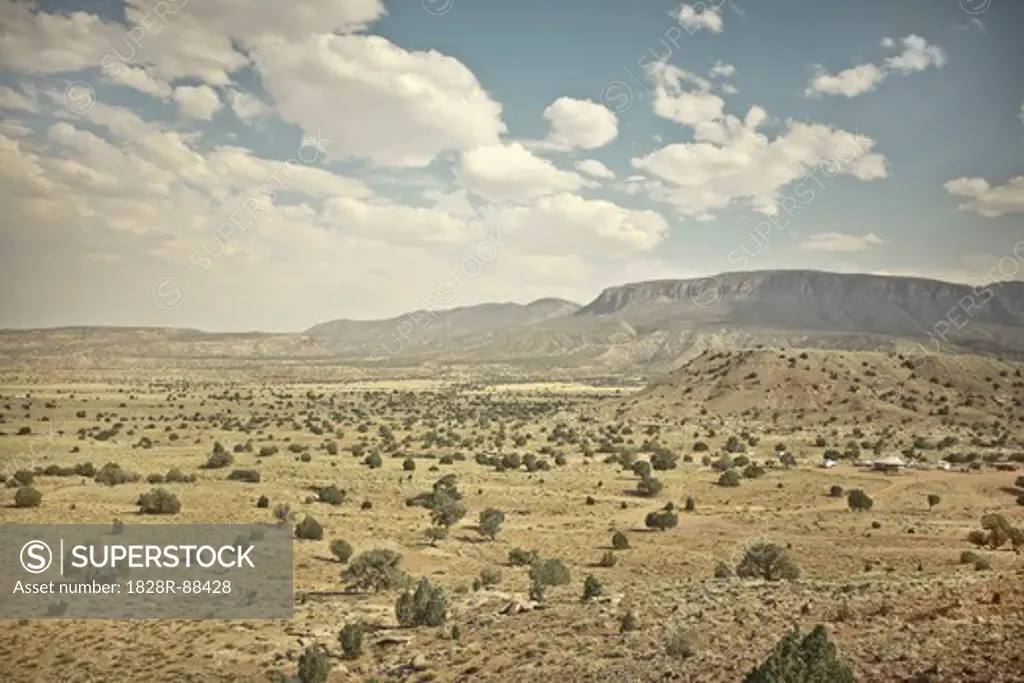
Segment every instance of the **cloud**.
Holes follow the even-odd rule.
[[[957,207],[961,211],[973,211],[985,217],[998,217],[1008,213],[1024,212],[1024,175],[1011,178],[1003,185],[992,187],[986,179],[975,177],[961,177],[946,182],[943,187],[951,195],[970,199]]]
[[[517,207],[490,207],[482,213],[483,223],[491,225],[499,225],[525,249],[539,253],[556,254],[571,253],[616,260],[628,257],[631,253],[649,251],[662,242],[668,234],[668,224],[660,214],[650,210],[639,211],[626,209],[606,200],[586,199],[570,193],[562,193],[543,198],[529,206]]]
[[[871,64],[866,64],[847,69],[835,75],[831,75],[820,66],[816,67],[817,72],[807,89],[806,94],[811,97],[816,93],[853,97],[874,90],[886,77],[885,71],[879,67]]]
[[[613,171],[599,161],[590,159],[577,161],[574,166],[580,172],[595,178],[604,179],[614,179],[615,175]]]
[[[509,238],[500,256],[469,286],[462,287],[455,305],[508,296],[508,292],[585,297],[617,277],[665,239],[669,225],[658,212],[634,210],[556,189],[576,187],[583,181],[516,146],[467,154],[469,170],[479,161],[493,174],[478,180],[498,194],[522,181],[528,201],[516,194],[517,204],[480,204],[466,191],[429,190],[410,202],[381,195],[365,183],[312,164],[294,164],[288,171],[280,160],[259,157],[246,148],[220,145],[210,149],[199,136],[173,130],[168,122],[148,120],[133,111],[97,103],[84,120],[55,122],[44,140],[18,140],[0,134],[0,202],[4,207],[5,254],[18,254],[0,269],[0,302],[9,318],[43,323],[187,324],[216,329],[299,329],[334,311],[346,316],[377,316],[414,307],[497,230]],[[175,277],[189,289],[179,313],[154,306],[151,291],[159,276]],[[261,184],[277,190],[275,199],[257,193]],[[517,174],[520,170],[542,181],[532,184]],[[363,293],[369,289],[381,292],[370,301]],[[32,224],[32,231],[11,229]],[[96,268],[116,261],[117,268]]]
[[[723,99],[703,89],[688,90],[682,85],[688,80],[680,69],[667,65],[652,76],[652,108],[658,116],[692,128],[693,141],[673,143],[632,160],[633,167],[651,176],[640,181],[628,179],[620,188],[630,194],[640,194],[673,205],[681,216],[709,220],[717,212],[737,203],[745,204],[763,213],[774,216],[782,188],[810,174],[816,173],[822,177],[843,174],[862,180],[880,180],[887,176],[885,156],[871,151],[875,143],[870,137],[854,134],[823,124],[786,121],[784,131],[772,136],[759,130],[769,121],[769,113],[757,104],[749,108],[743,119],[725,112]]]
[[[271,112],[271,108],[255,96],[250,93],[243,91],[234,89],[230,89],[227,94],[227,100],[230,107],[237,118],[244,122],[250,122]]]
[[[575,173],[561,170],[549,161],[536,156],[519,143],[480,146],[461,154],[456,170],[457,181],[460,186],[485,199],[496,202],[525,202],[562,192],[573,192],[593,184]]]
[[[205,120],[211,120],[216,113],[223,107],[216,90],[208,86],[201,85],[199,86],[180,86],[174,89],[173,98],[184,115],[190,118]]]
[[[821,252],[858,252],[867,250],[871,247],[886,243],[872,232],[862,236],[833,232],[831,233],[820,233],[811,236],[799,247],[803,250]]]
[[[874,90],[893,73],[907,75],[934,67],[942,67],[946,61],[945,53],[937,46],[929,45],[924,38],[911,34],[902,39],[903,51],[898,55],[886,59],[882,65],[864,64],[848,68],[834,75],[829,73],[821,64],[814,66],[815,73],[805,91],[805,97],[816,97],[822,95],[842,95],[848,97],[854,97]],[[881,42],[881,46],[886,49],[895,49],[896,43],[893,39],[886,37]]]
[[[942,67],[946,61],[945,55],[940,47],[929,45],[924,38],[912,34],[903,39],[904,50],[900,55],[889,58],[885,61],[885,65],[888,69],[900,72],[904,75],[922,71],[931,67]]]
[[[684,3],[669,14],[691,35],[702,28],[714,33],[722,33],[724,24],[723,18],[719,7],[708,7],[701,2],[693,5]]]
[[[40,112],[38,102],[33,94],[26,94],[7,86],[0,86],[0,110],[15,111],[22,111],[32,113],[36,113]]]
[[[445,151],[461,151],[498,143],[499,136],[508,131],[501,117],[502,107],[482,87],[472,72],[458,60],[438,53],[408,51],[379,36],[361,35],[341,36],[322,35],[297,43],[270,36],[255,41],[252,54],[265,88],[276,104],[280,117],[301,127],[308,135],[320,129],[333,143],[331,154],[341,157],[365,159],[382,166],[425,167]]]
[[[735,72],[735,66],[723,62],[718,59],[712,67],[709,73],[709,77],[722,77],[727,78],[732,76]]]
[[[654,88],[652,99],[653,109],[656,115],[683,125],[693,125],[716,120],[722,117],[725,103],[723,99],[707,90],[710,84],[704,79],[695,80],[691,73],[672,65],[665,65],[651,76]],[[684,88],[684,83],[694,83],[699,89],[689,90]]]
[[[603,146],[614,140],[618,133],[618,121],[615,114],[603,105],[587,100],[580,100],[562,96],[544,110],[543,116],[551,124],[551,131],[546,142],[556,149],[594,149]]]

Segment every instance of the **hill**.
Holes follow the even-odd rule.
[[[726,273],[710,278],[640,282],[608,288],[584,306],[552,297],[527,304],[490,303],[445,310],[419,311],[383,320],[329,320],[294,334],[237,333],[215,334],[186,329],[156,328],[72,328],[0,332],[0,361],[26,363],[76,356],[98,359],[205,359],[214,362],[329,359],[374,368],[412,367],[425,364],[500,365],[538,370],[560,368],[582,373],[665,373],[708,350],[758,347],[900,351],[921,344],[951,352],[987,353],[1024,361],[1024,282],[1005,282],[979,287],[923,279],[799,270]]]
[[[908,429],[938,425],[991,435],[998,425],[1020,425],[1024,419],[1024,365],[992,357],[939,354],[919,357],[899,353],[757,349],[732,351],[706,351],[673,372],[614,406],[617,416],[639,420],[675,422],[679,416],[707,413],[741,422],[770,422],[807,427],[841,424],[909,425]]]

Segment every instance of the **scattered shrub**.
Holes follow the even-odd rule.
[[[204,469],[220,469],[228,467],[233,464],[234,460],[233,456],[229,453],[225,451],[219,451],[215,450],[208,458],[206,462],[203,466]]]
[[[718,485],[724,487],[738,487],[740,484],[740,475],[734,470],[729,469],[721,474],[718,480]]]
[[[592,575],[588,575],[585,580],[583,589],[582,600],[587,601],[600,596],[603,594],[603,588],[599,580]]]
[[[538,558],[538,552],[534,550],[525,550],[521,548],[515,548],[509,552],[509,564],[513,566],[528,566],[533,564]]]
[[[649,528],[656,529],[663,531],[667,529],[676,527],[678,523],[678,516],[671,503],[664,508],[660,510],[648,513],[645,518],[645,525]]]
[[[851,510],[858,511],[869,511],[873,505],[873,500],[862,489],[855,489],[848,492],[847,497],[848,506]]]
[[[300,539],[311,540],[322,540],[323,536],[323,528],[316,519],[311,516],[306,516],[300,523],[296,525],[295,532],[295,536]]]
[[[539,601],[543,599],[545,588],[565,585],[572,579],[569,570],[557,557],[535,561],[530,568],[528,575],[532,582],[531,593],[534,599]]]
[[[94,478],[97,483],[109,486],[120,485],[137,481],[138,477],[125,471],[118,465],[109,461],[96,473]]]
[[[619,629],[620,633],[625,633],[635,631],[639,629],[639,624],[636,615],[632,610],[628,610],[620,619],[620,625]]]
[[[305,650],[299,658],[297,676],[301,683],[327,683],[332,666],[326,650],[318,645],[312,645]]]
[[[29,486],[23,486],[17,489],[15,496],[14,504],[16,508],[31,508],[41,506],[42,494],[36,489]]]
[[[135,504],[139,506],[141,514],[177,514],[180,510],[181,506],[178,498],[166,490],[161,488],[157,488],[147,493],[140,495]]]
[[[260,474],[258,471],[249,469],[243,469],[241,470],[234,470],[228,475],[227,479],[231,481],[239,481],[247,483],[260,483]]]
[[[164,483],[190,483],[195,481],[195,475],[186,475],[177,468],[172,468],[164,477]]]
[[[357,660],[361,654],[362,650],[363,629],[361,624],[355,623],[347,623],[341,630],[339,636],[339,640],[343,653],[344,658],[348,660]]]
[[[481,587],[488,587],[500,584],[502,578],[502,574],[500,570],[496,568],[486,568],[481,571],[480,576],[478,580]]]
[[[405,627],[427,626],[434,627],[442,626],[446,618],[446,601],[441,589],[431,584],[427,577],[423,577],[420,582],[415,592],[405,591],[397,600],[395,606],[395,613],[400,626]]]
[[[350,563],[344,575],[345,579],[349,581],[349,589],[355,590],[379,592],[403,585],[409,578],[398,568],[402,560],[402,555],[394,551],[386,549],[374,549],[357,555]]]
[[[502,524],[505,520],[505,514],[500,510],[492,508],[487,508],[480,513],[478,529],[481,534],[492,540],[496,537],[500,530]]]
[[[852,670],[839,660],[835,646],[829,641],[827,633],[823,626],[819,625],[805,637],[801,637],[800,629],[796,627],[779,641],[772,653],[743,679],[743,683],[779,683],[783,682],[818,683],[857,683]]]
[[[736,570],[736,575],[743,579],[760,578],[770,581],[784,580],[793,580],[799,577],[799,570],[784,548],[772,543],[758,543],[748,547]]]
[[[629,548],[629,543],[628,538],[622,531],[617,531],[613,535],[610,543],[615,550],[624,550]]]
[[[346,492],[340,489],[336,485],[332,485],[318,489],[318,500],[321,502],[337,506],[343,504],[346,496]]]
[[[339,562],[343,564],[347,562],[351,558],[353,551],[352,547],[348,542],[338,539],[331,543],[330,549],[332,553]]]
[[[764,468],[756,464],[752,463],[747,465],[743,471],[743,478],[754,479],[762,477],[767,472]]]

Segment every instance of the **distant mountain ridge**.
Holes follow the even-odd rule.
[[[460,364],[500,363],[536,367],[555,366],[618,372],[671,370],[709,348],[752,348],[758,345],[873,350],[892,350],[915,342],[938,345],[928,337],[946,337],[945,350],[995,354],[1014,359],[1024,358],[1024,282],[1012,281],[976,287],[920,278],[837,273],[807,270],[727,272],[713,277],[639,282],[607,288],[586,305],[549,297],[526,304],[489,303],[437,311],[418,311],[384,320],[330,320],[296,334],[241,333],[219,334],[172,328],[65,328],[49,330],[0,331],[0,355],[22,359],[53,354],[55,349],[115,356],[262,358],[333,358],[393,366],[433,362]]]

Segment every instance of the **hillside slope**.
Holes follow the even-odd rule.
[[[729,273],[710,278],[642,282],[607,288],[585,306],[559,299],[542,299],[529,304],[497,303],[434,311],[420,311],[384,320],[359,321],[343,319],[326,321],[297,334],[211,334],[195,330],[162,328],[67,328],[48,330],[0,331],[0,363],[26,363],[76,355],[104,358],[218,359],[222,360],[323,359],[408,367],[430,362],[463,365],[504,364],[531,368],[560,367],[582,372],[640,372],[655,374],[671,371],[707,350],[757,347],[897,351],[916,344],[935,345],[929,334],[945,336],[942,351],[984,353],[1024,361],[1024,281],[996,283],[984,289],[932,280],[802,270]]]

